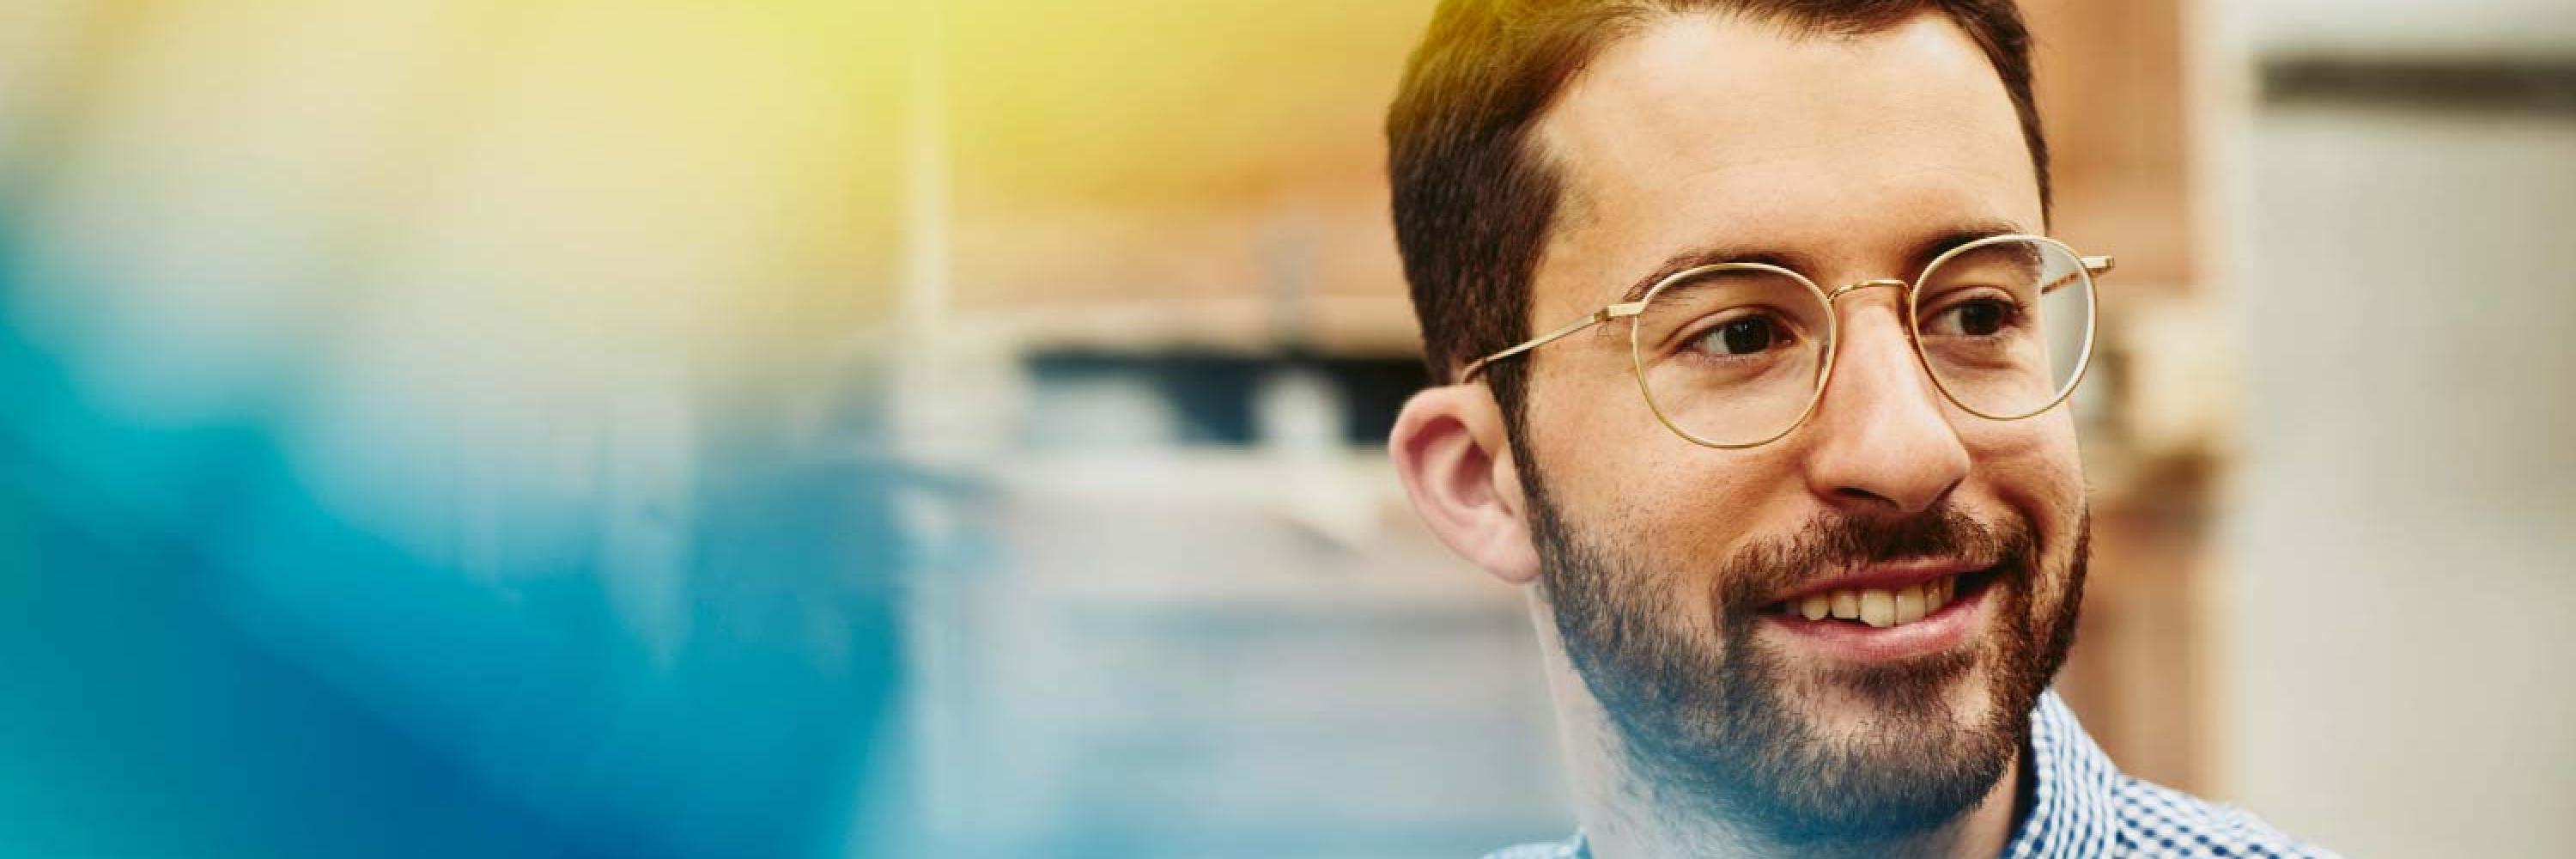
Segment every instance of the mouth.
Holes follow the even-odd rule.
[[[1950,604],[1978,595],[1996,576],[1996,567],[1926,575],[1872,577],[1866,582],[1849,581],[1818,588],[1766,605],[1763,613],[1815,622],[1838,622],[1863,625],[1874,628],[1887,628],[1916,623],[1940,612]]]
[[[1952,565],[1909,571],[1883,571],[1825,583],[1766,605],[1760,613],[1763,621],[1822,655],[1854,661],[1886,661],[1949,649],[1968,639],[1981,624],[1987,596],[2002,577],[2000,565],[1977,568]]]

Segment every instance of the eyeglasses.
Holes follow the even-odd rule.
[[[1920,362],[1946,400],[1979,417],[2006,422],[2036,416],[2064,401],[2082,379],[2092,353],[2096,323],[2095,277],[2114,268],[2111,256],[2084,257],[2056,239],[2007,233],[1966,242],[1933,258],[1913,282],[1889,279],[1863,281],[1827,291],[1796,271],[1762,263],[1730,262],[1691,268],[1659,281],[1638,301],[1608,305],[1551,332],[1475,361],[1462,375],[1471,381],[1492,364],[1614,319],[1628,321],[1633,371],[1650,409],[1669,429],[1692,442],[1712,448],[1743,449],[1774,442],[1792,432],[1814,412],[1832,372],[1839,324],[1833,303],[1844,295],[1875,288],[1902,289],[1908,332]]]

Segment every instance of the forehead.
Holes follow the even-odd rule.
[[[1673,253],[1708,244],[1758,248],[1819,262],[1818,278],[1866,268],[1870,277],[1911,275],[1882,269],[1926,238],[1970,224],[2004,223],[2038,233],[2041,216],[2035,173],[2011,101],[1983,52],[1946,18],[1930,13],[1881,32],[1856,36],[1798,33],[1769,22],[1729,16],[1690,15],[1658,19],[1606,47],[1569,86],[1537,128],[1538,140],[1564,181],[1561,214],[1541,269],[1539,303],[1549,304],[1547,292],[1580,289],[1569,301],[1601,300]]]

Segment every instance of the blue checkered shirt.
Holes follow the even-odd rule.
[[[2043,695],[2032,715],[2030,758],[2034,787],[2029,811],[2002,853],[2003,859],[2057,857],[2334,857],[2333,852],[2292,839],[2239,808],[2208,802],[2122,774],[2053,690]],[[1520,845],[1489,854],[1485,859],[1590,859],[1584,835],[1563,843]]]

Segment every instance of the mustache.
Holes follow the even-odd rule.
[[[1730,555],[1718,577],[1722,612],[1745,613],[1756,610],[1769,595],[1801,589],[1854,567],[1927,558],[1963,558],[1995,568],[2003,576],[2015,580],[2033,574],[2034,529],[2019,516],[1996,522],[1981,521],[1948,501],[1919,513],[1899,518],[1854,516],[1840,513],[1820,513],[1789,534],[1747,544]]]

